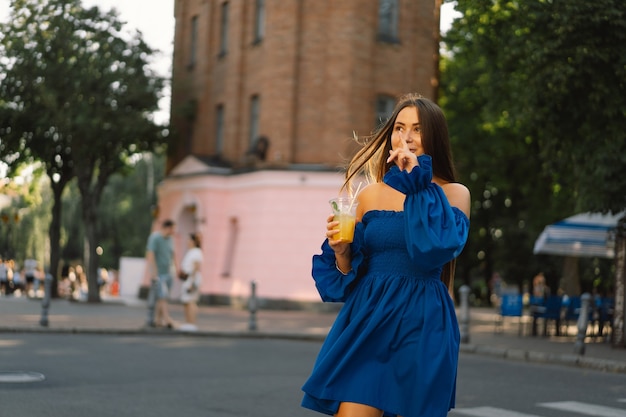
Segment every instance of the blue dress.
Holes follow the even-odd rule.
[[[336,269],[334,252],[326,240],[322,246],[322,254],[313,256],[313,276],[322,301],[345,302],[321,349],[310,377],[303,386],[304,396],[301,406],[330,415],[336,414],[340,402],[354,402],[368,405],[384,410],[384,416],[423,417],[443,417],[454,407],[459,343],[460,336],[453,302],[440,276],[443,266],[461,252],[468,235],[469,221],[462,211],[450,206],[441,188],[432,182],[431,158],[423,154],[418,159],[419,165],[409,173],[393,167],[383,179],[386,183],[406,195],[403,211],[368,210],[357,225],[352,250],[352,270],[346,276]]]

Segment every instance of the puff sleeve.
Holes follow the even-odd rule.
[[[432,158],[428,155],[419,155],[418,160],[418,166],[414,167],[411,172],[401,171],[394,165],[384,178],[385,183],[406,195],[404,205],[405,217],[406,242],[408,251],[416,266],[430,270],[445,264],[459,255],[467,240],[469,229],[469,220],[465,214],[457,208],[450,206],[446,196],[441,187],[432,182]]]
[[[321,298],[325,302],[344,302],[356,283],[359,275],[359,269],[363,263],[364,257],[363,249],[364,227],[360,222],[356,224],[354,238],[351,244],[351,271],[345,275],[336,268],[336,261],[335,254],[333,250],[326,239],[322,245],[322,253],[318,255],[313,255],[312,270],[312,275]]]

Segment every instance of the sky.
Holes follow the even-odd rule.
[[[152,67],[160,76],[170,77],[174,31],[174,0],[82,0],[84,7],[98,6],[103,9],[108,10],[115,8],[119,12],[121,20],[125,22],[130,30],[138,30],[142,32],[144,41],[151,47],[162,52],[153,60]],[[459,13],[454,10],[453,3],[447,3],[441,6],[441,28],[444,32],[450,25],[452,20]],[[160,111],[155,115],[156,122],[166,122],[169,118],[170,93],[168,88],[159,104]],[[5,22],[9,11],[9,0],[0,0],[0,20]]]

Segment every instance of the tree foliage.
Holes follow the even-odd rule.
[[[620,0],[602,0],[591,2],[584,0],[538,0],[522,1],[500,0],[458,0],[456,8],[462,15],[444,36],[445,53],[442,62],[441,103],[448,116],[457,165],[473,194],[472,237],[460,263],[460,270],[467,275],[477,270],[488,280],[494,270],[504,271],[508,279],[520,284],[537,272],[537,262],[543,262],[542,269],[550,268],[548,259],[538,259],[532,255],[533,243],[545,225],[580,211],[620,211],[626,208],[626,178],[623,174],[626,161],[626,55],[622,45],[626,44],[626,10]]]
[[[10,21],[2,26],[2,48],[5,56],[1,68],[4,74],[0,86],[0,116],[5,127],[0,133],[0,153],[9,162],[32,159],[43,161],[54,184],[66,185],[75,175],[81,195],[82,218],[89,245],[88,276],[90,286],[89,301],[99,300],[96,284],[97,210],[104,187],[111,176],[125,166],[133,153],[153,149],[165,141],[160,129],[149,117],[156,110],[163,80],[150,71],[147,60],[154,52],[142,39],[140,33],[125,32],[115,10],[104,12],[96,7],[84,9],[79,0],[12,0]]]
[[[51,190],[45,173],[39,164],[35,164],[17,171],[21,181],[11,181],[6,178],[0,181],[0,229],[0,257],[4,259],[13,259],[21,266],[23,261],[28,258],[36,259],[43,268],[48,260],[46,249],[47,245],[46,232],[50,220],[51,208]]]
[[[487,98],[486,111],[490,121],[506,117],[505,126],[516,128],[517,138],[533,145],[538,166],[550,179],[553,190],[564,190],[574,196],[574,211],[607,211],[618,212],[626,208],[626,179],[623,168],[626,163],[626,54],[623,47],[626,43],[626,10],[621,0],[572,1],[543,0],[521,1],[494,0],[490,1],[460,0],[457,7],[464,17],[456,22],[448,40],[453,51],[461,50],[470,44],[476,58],[484,60],[483,77],[489,81],[482,85]]]
[[[134,156],[132,165],[112,175],[103,192],[97,215],[98,245],[103,250],[99,255],[99,266],[109,269],[119,269],[119,259],[124,256],[141,257],[145,255],[146,239],[152,229],[153,213],[156,202],[156,185],[163,180],[165,167],[164,154],[145,154]],[[71,181],[63,197],[63,208],[61,242],[63,260],[67,265],[82,262],[85,249],[85,232],[82,222],[76,222],[75,218],[80,218],[80,192],[75,181]]]
[[[154,211],[157,203],[156,198],[156,184],[160,183],[164,177],[165,159],[164,154],[150,154],[146,153],[136,160],[131,168],[115,174],[111,179],[104,190],[98,216],[98,227],[100,239],[100,246],[104,249],[101,258],[102,265],[108,268],[119,268],[119,259],[124,256],[141,257],[145,255],[147,237],[151,231]]]

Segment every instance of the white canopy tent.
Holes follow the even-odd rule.
[[[538,254],[547,254],[580,257],[588,257],[615,258],[615,230],[619,219],[624,216],[626,212],[614,214],[584,213],[575,215],[545,227],[535,243],[533,253]]]

